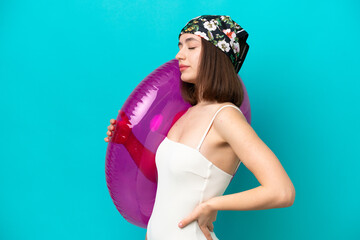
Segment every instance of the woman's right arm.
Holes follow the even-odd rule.
[[[146,231],[146,236],[145,240],[147,240],[147,233]]]
[[[121,118],[120,122],[114,119],[110,119],[110,124],[108,127],[108,131],[107,133],[108,137],[104,138],[105,142],[113,142],[118,144],[122,144],[126,149],[134,162],[147,179],[153,182],[157,183],[157,171],[155,161],[155,154],[144,146],[135,136],[132,132],[129,119],[124,112],[120,110]],[[117,129],[117,131],[114,130]]]
[[[108,126],[107,137],[103,139],[106,142],[110,142],[111,138],[114,138],[113,142],[123,144],[134,161],[139,168],[148,179],[153,182],[157,182],[157,171],[155,161],[155,154],[141,144],[141,142],[133,135],[130,127],[129,126],[129,119],[123,111],[119,110],[120,115],[121,113],[121,119],[118,123],[115,119],[110,119],[110,125]],[[175,123],[187,110],[179,111],[174,117],[170,127],[172,127]],[[150,161],[143,161],[143,159],[153,159]],[[118,130],[115,135],[114,132],[115,128],[119,129]]]

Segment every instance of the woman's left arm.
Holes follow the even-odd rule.
[[[182,228],[196,220],[206,239],[212,239],[209,230],[213,231],[213,223],[216,219],[217,210],[234,210],[241,211],[288,207],[293,204],[295,197],[295,189],[291,181],[282,166],[280,162],[274,154],[258,136],[248,123],[242,113],[233,108],[224,108],[216,117],[214,123],[214,127],[220,134],[231,146],[240,160],[255,176],[261,185],[257,187],[243,192],[215,197],[201,203],[186,217],[179,222],[179,227]]]
[[[253,173],[261,185],[255,188],[245,191],[233,194],[215,197],[205,202],[212,210],[236,210],[240,211],[247,210],[259,210],[264,209],[288,207],[293,204],[295,197],[295,189],[289,177],[276,156],[258,136],[249,124],[243,114],[233,108],[224,108],[218,115],[214,122],[214,128],[232,148],[242,163]]]

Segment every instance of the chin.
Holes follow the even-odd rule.
[[[181,75],[181,79],[183,82],[192,83],[194,84],[195,83],[195,79],[193,78],[191,78]]]

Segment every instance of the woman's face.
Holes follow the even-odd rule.
[[[198,71],[200,60],[200,55],[202,47],[201,43],[201,39],[200,37],[190,33],[185,33],[180,36],[178,47],[179,45],[179,51],[175,58],[179,61],[179,65],[181,73],[181,80],[185,82],[195,83]],[[187,66],[187,67],[182,68],[182,65]]]

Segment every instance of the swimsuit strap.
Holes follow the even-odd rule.
[[[225,107],[228,107],[229,106],[234,108],[238,110],[242,113],[242,112],[238,107],[231,105],[227,105],[223,106],[219,109],[217,111],[214,115],[210,123],[203,136],[197,148],[198,152],[200,148],[203,141],[204,141],[205,137],[209,130],[212,124],[212,123],[219,111]]]

